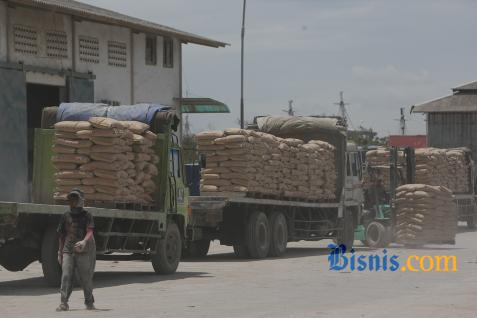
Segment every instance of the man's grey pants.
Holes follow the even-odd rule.
[[[79,254],[73,253],[74,254],[64,253],[63,254],[62,275],[60,292],[61,296],[61,303],[67,303],[74,287],[74,282],[75,272],[76,272],[84,292],[85,304],[94,304],[93,289],[93,278],[96,259],[96,253],[95,248],[90,248],[88,252]]]

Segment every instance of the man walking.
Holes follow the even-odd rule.
[[[94,224],[92,215],[83,209],[84,203],[84,199],[83,192],[79,189],[73,189],[67,197],[70,207],[70,211],[65,213],[62,217],[58,226],[59,240],[58,260],[62,268],[61,289],[60,287],[61,303],[56,311],[65,311],[69,310],[68,301],[73,288],[75,272],[77,272],[82,287],[84,292],[85,303],[87,310],[94,310],[94,298],[92,293],[93,287],[92,282],[96,258],[96,248],[93,234]]]

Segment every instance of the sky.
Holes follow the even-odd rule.
[[[411,106],[451,94],[451,88],[477,79],[477,42],[474,37],[477,27],[477,1],[471,0],[351,0],[248,0],[247,5],[245,43],[245,117],[248,122],[258,115],[283,115],[289,100],[293,100],[297,115],[335,115],[338,111],[339,92],[343,90],[352,127],[371,127],[382,136],[399,133],[399,107],[406,107],[407,134],[425,134],[425,122],[422,114],[408,114]],[[243,0],[80,0],[88,3],[229,43],[229,47],[217,49],[189,44],[183,46],[183,95],[191,97],[212,97],[225,103],[231,108],[231,114],[190,114],[191,127],[194,132],[206,129],[219,129],[238,126],[240,99],[240,35]]]

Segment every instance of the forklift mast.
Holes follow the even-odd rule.
[[[416,166],[415,149],[410,147],[406,147],[404,151],[404,153],[406,161],[406,180],[408,184],[414,184],[416,181]]]

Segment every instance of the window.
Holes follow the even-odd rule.
[[[126,43],[110,41],[108,43],[108,63],[110,66],[121,67],[127,67],[127,47]]]
[[[84,36],[80,36],[79,39],[79,55],[80,61],[88,63],[93,63],[98,64],[99,62],[99,40],[96,38]]]
[[[349,153],[346,157],[346,164],[347,176],[351,176],[351,170],[350,166],[351,162],[350,163],[350,158]]]
[[[38,53],[38,36],[37,32],[34,28],[26,26],[18,25],[14,25],[13,28],[14,44],[14,48],[15,52],[24,54],[37,55]]]
[[[352,175],[354,176],[358,176],[357,162],[356,159],[357,159],[356,154],[352,154],[352,167],[351,165],[352,171]]]
[[[172,38],[164,37],[163,44],[164,53],[163,56],[163,66],[165,67],[172,68],[173,66],[173,42]]]
[[[157,40],[156,36],[146,36],[145,60],[147,66],[148,65],[156,65],[157,63]]]
[[[46,34],[46,42],[47,56],[54,58],[68,58],[67,36],[65,32],[59,31],[47,31]]]
[[[171,149],[170,153],[170,157],[171,171],[173,176],[177,178],[180,178],[181,176],[181,172],[180,155],[179,151],[176,149]]]

